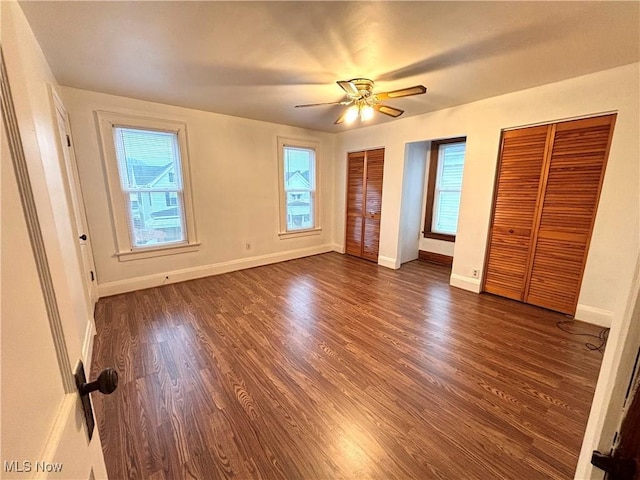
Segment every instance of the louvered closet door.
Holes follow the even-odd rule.
[[[484,291],[523,301],[528,272],[527,271],[530,255],[541,179],[544,166],[545,148],[551,126],[541,126],[509,131],[503,133],[494,204],[493,220],[491,225],[488,255],[484,279]]]
[[[574,315],[576,307],[606,164],[615,119],[615,115],[558,123],[553,141],[540,218],[539,228],[532,265],[530,282],[526,302],[568,314]]]
[[[364,224],[363,247],[362,257],[369,260],[377,262],[379,251],[380,222],[381,212],[384,159],[384,149],[366,151],[366,172],[365,193]]]
[[[362,256],[363,232],[364,192],[365,152],[355,152],[348,155],[347,203],[346,234],[346,242],[345,250],[347,254],[358,256]]]

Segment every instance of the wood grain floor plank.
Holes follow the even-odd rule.
[[[396,272],[352,257],[332,253],[100,299],[96,309],[97,339],[94,347],[93,376],[109,365],[120,373],[120,388],[112,395],[93,398],[108,471],[112,479],[348,479],[570,479],[574,471],[602,356],[585,348],[583,338],[569,335],[554,326],[564,315],[486,294],[478,295],[448,286],[449,268],[420,261],[410,262]],[[598,335],[598,328],[577,322],[574,328]]]

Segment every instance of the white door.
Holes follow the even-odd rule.
[[[8,87],[4,55],[1,64],[2,107],[1,172],[1,232],[0,303],[2,309],[1,330],[1,452],[0,478],[100,479],[107,477],[97,430],[89,442],[81,405],[72,373],[78,361],[82,337],[77,327],[87,323],[85,301],[70,292],[78,285],[79,269],[71,276],[68,266],[76,261],[71,250],[64,248],[65,241],[73,241],[71,230],[56,222],[69,207],[65,199],[67,194],[48,183],[55,177],[56,162],[41,155],[43,143],[38,141],[41,133],[55,134],[55,124],[49,114],[49,124],[43,125],[42,109],[33,100],[39,98],[32,91],[16,47],[8,41],[7,48],[12,54],[6,58],[9,71],[8,79],[14,89],[15,109]]]
[[[88,315],[93,316],[93,310],[98,299],[97,285],[94,260],[86,215],[73,144],[68,114],[61,100],[53,88],[49,87],[49,91],[59,134],[59,152],[64,161],[63,165],[68,186],[69,201],[72,207],[73,219],[73,224],[78,245],[78,258],[83,271],[83,282],[84,292],[91,310]]]

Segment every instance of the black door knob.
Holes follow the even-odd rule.
[[[111,368],[107,368],[103,370],[95,381],[89,383],[85,383],[80,386],[80,395],[85,395],[97,390],[104,394],[110,394],[114,392],[118,385],[118,372]]]
[[[80,239],[84,241],[88,240],[87,239],[87,235],[85,234],[83,234],[79,236]]]

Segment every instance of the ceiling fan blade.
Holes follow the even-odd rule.
[[[330,105],[347,105],[353,102],[351,101],[341,101],[339,102],[328,102],[318,103],[308,104],[296,105],[295,108],[313,107],[317,106]]]
[[[348,110],[349,109],[345,109],[345,110],[342,114],[334,123],[335,124],[340,124],[345,122]]]
[[[338,81],[336,82],[349,96],[354,97],[356,97],[360,95],[358,90],[354,83],[353,83],[349,81]]]
[[[377,104],[378,105],[374,105],[374,109],[380,112],[381,113],[394,117],[394,118],[398,117],[404,113],[404,110],[399,109],[385,105]]]
[[[377,93],[376,96],[379,100],[384,100],[390,98],[396,98],[409,96],[418,95],[426,93],[427,89],[422,85],[417,85],[410,87],[406,88],[392,91],[388,92]]]

